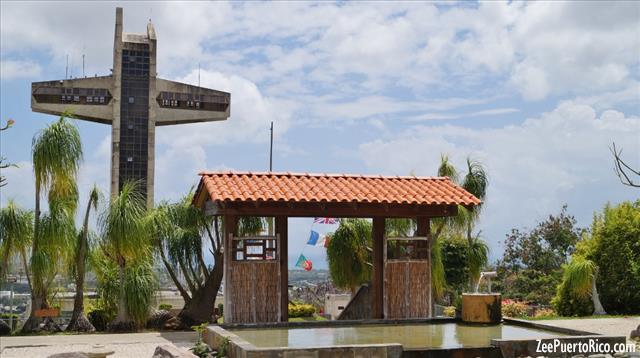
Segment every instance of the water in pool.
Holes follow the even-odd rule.
[[[401,343],[405,349],[426,348],[442,348],[483,347],[490,346],[490,339],[508,339],[545,338],[563,335],[559,333],[510,325],[467,325],[451,323],[441,324],[411,324],[389,325],[367,325],[336,327],[292,328],[230,329],[230,331],[257,347],[289,347],[293,348],[314,347],[323,347],[339,345],[370,344]]]

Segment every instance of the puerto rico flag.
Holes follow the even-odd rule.
[[[323,224],[337,224],[338,222],[339,221],[335,218],[321,217],[315,217],[314,219],[314,223]]]

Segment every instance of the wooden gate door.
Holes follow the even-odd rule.
[[[383,291],[384,301],[384,317],[388,319],[425,318],[430,317],[430,293],[431,289],[430,274],[430,249],[427,237],[413,237],[409,238],[385,238],[384,269],[384,287]]]
[[[280,269],[278,257],[279,241],[279,235],[274,236],[230,237],[231,247],[225,281],[225,285],[229,285],[225,290],[225,320],[229,319],[230,323],[254,323],[277,322],[280,315]]]

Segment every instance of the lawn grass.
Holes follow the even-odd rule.
[[[533,321],[557,320],[565,320],[586,319],[590,319],[613,318],[618,318],[635,317],[639,317],[634,315],[592,315],[590,316],[554,316],[532,317],[518,317],[518,319]]]
[[[317,315],[315,315],[311,317],[301,317],[289,318],[288,322],[300,322],[319,321],[324,321],[328,320],[324,317]]]

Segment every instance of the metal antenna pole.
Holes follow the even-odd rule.
[[[271,121],[270,130],[270,148],[269,167],[269,172],[272,172],[273,146],[273,121]]]
[[[68,79],[68,68],[69,56],[67,53],[66,57],[66,61],[65,74],[65,79]]]
[[[83,78],[86,77],[85,74],[85,55],[83,52],[82,59],[82,74]]]

